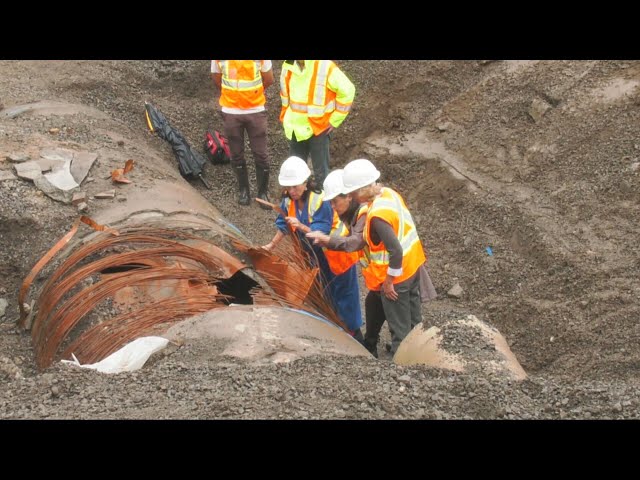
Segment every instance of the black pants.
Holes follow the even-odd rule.
[[[365,320],[366,324],[365,345],[371,352],[377,346],[381,329],[385,321],[389,321],[389,327],[392,339],[391,353],[394,355],[399,345],[407,335],[421,320],[421,308],[419,282],[418,272],[408,279],[393,286],[398,294],[398,299],[392,302],[382,295],[381,291],[369,291],[365,301]]]
[[[313,136],[305,141],[297,141],[295,134],[293,132],[290,144],[290,148],[289,155],[296,156],[302,159],[306,162],[310,155],[313,168],[314,177],[318,185],[322,186],[324,180],[329,172],[329,165],[330,157],[329,146],[331,134],[322,134],[318,136]]]
[[[366,327],[365,338],[365,347],[373,353],[377,348],[380,332],[386,319],[382,303],[381,295],[379,291],[369,291],[365,299],[365,323]]]

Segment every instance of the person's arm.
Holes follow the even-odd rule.
[[[278,230],[275,235],[271,242],[261,247],[264,249],[268,251],[272,251],[285,235],[281,230]]]
[[[387,271],[387,275],[382,285],[382,291],[387,298],[394,301],[398,299],[398,295],[394,288],[393,283],[394,277],[400,276],[403,272],[402,266],[403,254],[403,249],[391,225],[380,218],[376,217],[371,220],[371,228],[376,232],[389,254],[389,263]]]
[[[282,67],[280,77],[280,85],[281,111],[279,116],[279,120],[282,124],[284,117],[289,105],[289,101],[288,92],[285,86],[287,73],[290,69],[291,65],[285,62]]]
[[[263,86],[265,90],[274,83],[274,76],[272,66],[272,62],[269,60],[264,60],[262,66],[261,74]]]
[[[211,67],[211,77],[215,86],[220,90],[221,90],[221,80],[222,74],[219,68],[219,66],[217,60],[212,60]]]
[[[211,75],[214,85],[218,88],[216,89],[221,90],[221,80],[222,74],[220,73],[212,73]]]
[[[353,226],[349,235],[344,237],[340,236],[331,236],[328,243],[327,248],[334,250],[349,252],[354,252],[362,249],[366,245],[366,241],[364,240],[363,233],[367,218],[366,215],[361,215],[354,226]]]
[[[312,240],[314,245],[318,245],[322,247],[328,247],[329,242],[332,237],[321,232],[315,231],[311,231],[304,236]]]
[[[328,78],[327,85],[330,90],[336,92],[336,107],[329,120],[331,127],[338,128],[344,121],[351,109],[355,96],[355,86],[347,76],[336,66],[333,69],[331,74]]]
[[[282,239],[288,232],[289,234],[286,219],[279,213],[275,221],[275,224],[278,230],[272,240],[272,241],[261,247],[270,252]],[[282,201],[280,207],[284,210],[285,208],[284,201]]]

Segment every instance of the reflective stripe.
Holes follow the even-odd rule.
[[[311,191],[308,198],[308,204],[307,209],[309,225],[313,222],[313,216],[320,207],[323,201],[324,196],[323,192],[319,194]],[[285,211],[290,214],[289,216],[293,216],[297,217],[295,210],[293,211],[294,215],[291,215],[291,209],[292,202],[290,197],[285,197]]]
[[[376,212],[383,210],[388,210],[398,215],[398,228],[397,237],[403,250],[403,257],[410,252],[413,246],[420,241],[415,224],[408,210],[402,206],[402,202],[399,196],[389,189],[384,189],[390,194],[391,198],[379,198],[375,200],[375,209],[369,209]],[[360,262],[365,269],[371,263],[381,265],[387,265],[389,261],[389,255],[387,250],[378,250],[371,252],[367,244],[364,248],[364,256],[360,258]],[[407,227],[410,227],[410,231],[405,234]]]
[[[326,113],[330,112],[334,110],[336,105],[335,101],[330,101],[327,105],[323,106],[319,105],[312,105],[308,106],[308,113],[310,116],[314,116],[318,117],[322,116]]]
[[[323,201],[324,196],[324,192],[318,194],[312,191],[311,191],[309,195],[309,208],[308,210],[309,222],[310,225],[313,221],[313,216],[320,207]]]
[[[365,245],[362,250],[363,254],[360,258],[360,263],[362,267],[366,269],[369,265],[370,261],[370,254],[368,245]]]
[[[220,104],[223,108],[232,109],[246,110],[253,109],[257,107],[264,107],[266,100],[264,92],[261,70],[262,61],[258,60],[220,60],[218,63],[220,67],[221,75],[221,89]]]
[[[285,108],[289,106],[289,93],[288,82],[291,75],[291,71],[283,67],[280,77],[280,94],[282,105]]]
[[[388,251],[384,250],[386,251],[380,251],[372,253],[370,251],[369,260],[373,263],[388,264]]]
[[[318,61],[318,65],[312,103],[316,105],[323,105],[325,100],[326,86],[330,62],[326,60]]]
[[[306,113],[308,109],[307,105],[299,103],[293,102],[290,103],[290,108],[294,111],[302,113]]]
[[[256,79],[252,80],[233,80],[222,77],[222,85],[228,88],[236,90],[247,90],[255,88],[261,86],[262,82],[261,78]]]
[[[336,108],[335,108],[338,112],[347,114],[348,113],[350,112],[351,108],[351,104],[346,105],[336,102]]]
[[[414,228],[411,232],[402,239],[401,244],[403,251],[408,251],[415,242],[419,240],[419,238],[416,230]]]
[[[348,230],[346,226],[342,220],[339,220],[337,224],[331,230],[329,235],[333,235],[336,234],[340,236],[347,236],[348,232]]]

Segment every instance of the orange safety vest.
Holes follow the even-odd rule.
[[[264,106],[266,102],[261,72],[262,60],[217,60],[219,68],[222,73],[221,84],[220,106],[231,108],[248,109]]]
[[[322,247],[330,268],[335,275],[340,275],[344,273],[358,262],[360,255],[359,251],[353,252],[349,252],[332,250]],[[330,235],[336,234],[340,236],[346,236],[350,233],[348,228],[340,219],[334,209],[333,223]],[[358,215],[358,219],[361,215],[359,210]]]
[[[287,108],[291,108],[292,111],[299,113],[306,113],[315,136],[327,129],[330,125],[329,121],[332,113],[336,110],[347,114],[351,108],[351,104],[344,105],[336,101],[336,92],[331,91],[327,85],[328,79],[336,65],[331,60],[315,60],[312,65],[313,71],[309,87],[309,91],[307,101],[305,104],[290,101],[289,86],[292,71],[288,70],[285,75],[284,80],[280,93],[282,105],[280,116],[280,120],[282,123]],[[312,68],[307,62],[304,68]]]
[[[311,190],[308,197],[308,208],[307,206],[308,215],[309,227],[313,221],[313,216],[322,204],[324,198],[324,194],[322,193],[319,194]],[[285,206],[287,209],[287,216],[298,218],[296,213],[295,202],[288,196],[285,200]],[[294,232],[298,229],[295,227],[291,227],[292,231]]]
[[[363,234],[366,243],[361,259],[362,271],[366,286],[371,290],[378,291],[387,275],[389,260],[389,253],[382,242],[375,246],[372,241],[370,225],[373,218],[378,217],[391,225],[403,249],[402,269],[403,273],[399,276],[393,278],[393,284],[397,284],[411,277],[427,259],[414,222],[401,196],[392,189],[384,187],[378,197],[373,200],[369,207],[368,215]]]

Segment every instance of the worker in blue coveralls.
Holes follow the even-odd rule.
[[[323,192],[317,186],[305,161],[298,157],[292,156],[283,162],[278,178],[280,185],[286,188],[280,207],[288,216],[277,215],[275,223],[278,230],[271,242],[262,247],[269,252],[289,233],[288,226],[298,235],[302,244],[307,251],[314,250],[310,257],[315,266],[316,257],[324,288],[328,288],[330,297],[338,314],[356,340],[363,342],[363,337],[360,329],[362,322],[357,274],[355,263],[338,276],[333,272],[322,247],[311,243],[304,235],[312,231],[318,231],[329,234],[339,227],[338,218],[329,201],[325,201]]]

